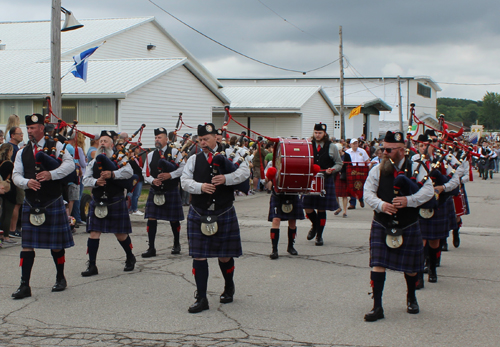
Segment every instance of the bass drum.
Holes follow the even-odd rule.
[[[277,193],[294,194],[306,194],[312,192],[313,181],[316,182],[313,170],[314,159],[312,145],[308,140],[302,140],[294,138],[279,138],[279,142],[274,145],[273,165],[277,171],[275,179],[274,189]]]

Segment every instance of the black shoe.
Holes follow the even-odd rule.
[[[362,201],[360,201],[360,207],[364,208],[365,206],[364,202]]]
[[[125,264],[124,271],[128,272],[134,270],[136,262],[136,258],[133,254],[132,256],[127,258]]]
[[[296,256],[294,255],[298,255],[298,253],[293,246],[294,245],[289,245],[287,248],[287,252],[290,254]]]
[[[412,300],[408,299],[407,300],[407,312],[411,314],[415,314],[419,313],[419,306],[417,301],[416,298]]]
[[[180,254],[181,249],[181,245],[179,244],[174,244],[171,250],[171,254]]]
[[[448,250],[448,243],[446,242],[444,243],[443,244],[441,250],[442,251],[447,252]]]
[[[156,255],[156,250],[153,248],[149,248],[146,252],[142,253],[141,256],[142,258],[146,258],[155,257]]]
[[[382,307],[378,307],[374,308],[364,316],[364,320],[370,322],[376,321],[376,320],[385,318],[384,317],[384,312]]]
[[[433,269],[429,268],[428,277],[428,282],[432,283],[436,283],[437,281],[437,274],[435,269]]]
[[[312,240],[316,235],[316,231],[314,227],[311,227],[311,228],[307,235],[307,240]]]
[[[350,206],[346,209],[351,210],[357,208],[353,205],[348,205]]]
[[[61,279],[56,279],[56,283],[55,284],[52,288],[52,292],[57,292],[64,291],[67,287],[67,282],[65,278],[64,277]]]
[[[457,248],[460,246],[460,242],[459,229],[454,229],[453,232],[453,245],[456,249]]]
[[[27,285],[23,283],[22,282],[20,286],[12,295],[12,297],[15,299],[22,299],[26,297],[31,297],[31,288]]]
[[[90,264],[90,262],[86,263],[88,264],[87,269],[83,272],[80,274],[84,277],[87,277],[95,275],[99,274],[98,273],[98,269],[95,264]]]
[[[277,250],[273,250],[271,254],[270,253],[270,258],[273,259],[278,259],[279,257]]]
[[[225,287],[224,292],[221,294],[220,299],[220,303],[228,303],[233,302],[233,298],[235,291],[235,287],[234,285],[230,287]]]
[[[324,243],[322,237],[320,237],[316,239],[315,245],[318,246],[323,246]]]
[[[198,313],[209,309],[209,305],[208,301],[206,297],[200,298],[196,297],[196,302],[189,307],[188,310],[189,313]]]

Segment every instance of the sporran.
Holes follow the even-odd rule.
[[[207,216],[200,216],[201,228],[202,233],[207,236],[211,236],[218,232],[217,216],[213,215],[209,215]]]

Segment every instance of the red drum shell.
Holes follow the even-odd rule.
[[[465,215],[467,211],[466,210],[466,204],[464,200],[464,197],[462,193],[458,194],[460,195],[454,196],[453,195],[453,199],[456,213],[456,217]]]
[[[313,172],[314,157],[311,141],[292,138],[279,138],[279,142],[274,145],[273,165],[277,170],[274,187],[276,193],[299,194],[310,193],[313,180],[315,179]]]

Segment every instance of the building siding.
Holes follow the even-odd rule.
[[[302,131],[299,137],[308,137],[312,134],[314,127],[315,123],[323,123],[327,125],[327,132],[332,133],[334,126],[334,113],[328,105],[323,98],[320,93],[315,93],[304,105],[302,108],[303,115],[302,116]]]
[[[169,131],[174,130],[178,117],[179,112],[183,112],[183,120],[188,125],[194,127],[194,130],[183,126],[178,135],[182,136],[184,132],[195,133],[198,124],[212,121],[212,108],[223,106],[220,100],[183,66],[181,66],[132,93],[120,102],[118,124],[119,131],[126,131],[129,135],[139,128],[140,124],[145,123],[146,127],[143,137],[143,145],[151,148],[154,144],[153,128],[164,127]]]

